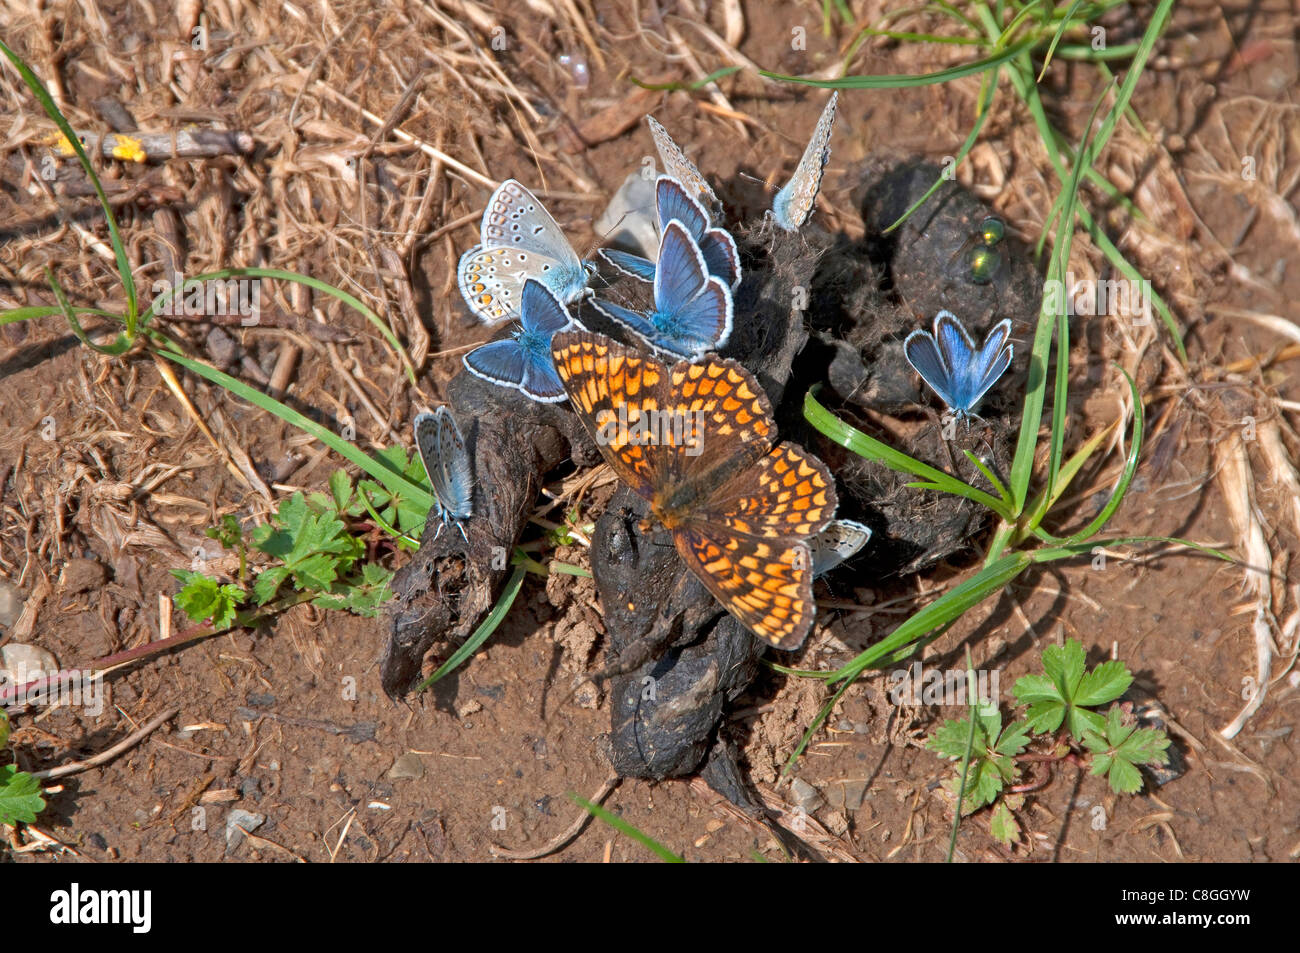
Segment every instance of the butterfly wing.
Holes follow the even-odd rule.
[[[824,463],[793,443],[785,442],[773,448],[751,466],[733,470],[729,480],[714,490],[692,516],[692,521],[704,520],[743,535],[769,539],[813,536],[822,531],[832,519],[837,503],[833,477]]]
[[[870,539],[872,533],[871,529],[863,524],[851,520],[837,519],[831,522],[816,536],[809,541],[812,558],[812,567],[814,578],[835,568],[858,553]]]
[[[690,196],[680,182],[668,176],[660,176],[656,183],[658,222],[661,234],[672,220],[680,221],[697,244],[703,256],[708,273],[719,277],[730,287],[736,287],[742,274],[736,244],[729,232],[720,228],[710,228],[707,214],[697,201]]]
[[[473,479],[471,463],[463,437],[452,413],[446,406],[440,406],[435,413],[437,428],[437,442],[440,480],[434,481],[431,473],[431,482],[445,512],[449,518],[456,520],[468,519],[472,515]]]
[[[544,357],[540,355],[526,355],[523,378],[519,389],[533,400],[545,403],[557,403],[566,399],[566,391],[549,354]]]
[[[574,408],[619,477],[661,511],[682,506],[726,480],[734,470],[750,466],[768,451],[776,434],[770,404],[752,375],[735,361],[714,359],[695,364],[680,362],[671,367],[598,333],[565,331],[553,338],[555,364]],[[636,437],[644,426],[660,439]],[[626,427],[608,427],[615,419]]]
[[[565,304],[575,300],[585,291],[589,273],[558,224],[538,199],[518,181],[510,179],[502,183],[490,198],[481,223],[481,245],[487,249],[508,249],[514,252],[513,266],[518,273],[516,280],[519,286],[527,276],[545,282]]]
[[[652,117],[647,115],[646,120],[666,173],[684,186],[688,192],[697,198],[709,214],[713,212],[720,206],[718,198],[696,166],[684,153],[660,123]]]
[[[649,320],[641,313],[613,303],[594,298],[591,303],[596,310],[615,323],[631,332],[651,346],[656,346],[655,342],[659,336],[659,332]]]
[[[682,452],[683,448],[652,445],[632,438],[643,411],[662,407],[667,403],[669,374],[663,364],[605,336],[584,331],[563,331],[552,339],[554,364],[563,388],[578,416],[597,444],[603,457],[620,479],[645,499],[652,500],[667,456]],[[627,428],[618,425],[626,421]]]
[[[613,267],[622,274],[646,282],[653,282],[655,272],[655,262],[617,249],[604,248],[599,250],[599,254]]]
[[[973,363],[972,386],[974,394],[971,404],[972,409],[977,406],[986,394],[1008,368],[1013,356],[1013,346],[1009,341],[1011,330],[1010,319],[1004,319],[991,329]]]
[[[482,322],[488,324],[497,323],[517,313],[522,285],[523,262],[513,249],[501,248],[486,248],[480,245],[469,249],[459,260],[457,274],[459,288],[472,313]]]
[[[429,513],[445,519],[447,514],[439,488],[443,478],[443,472],[438,444],[438,420],[434,413],[423,412],[417,415],[413,423],[413,433],[417,451],[420,457],[433,492],[434,501]]]
[[[904,352],[908,361],[921,377],[950,408],[956,409],[956,400],[949,370],[931,333],[923,330],[917,330],[910,333],[904,343]]]
[[[949,373],[949,386],[955,402],[948,405],[955,411],[969,414],[977,401],[976,389],[978,382],[976,371],[977,352],[973,341],[960,320],[951,312],[944,310],[937,313],[934,324],[934,338]]]
[[[529,278],[524,283],[520,301],[520,311],[521,323],[525,331],[543,334],[552,334],[568,326],[572,319],[566,308],[557,298],[552,290],[536,279]]]
[[[724,283],[733,289],[739,284],[742,275],[742,271],[736,243],[728,231],[718,228],[711,228],[706,231],[698,243],[709,274],[722,279]]]
[[[487,381],[507,387],[518,388],[523,382],[526,356],[522,347],[512,337],[482,345],[467,353],[463,359],[463,364],[470,372]]]
[[[757,539],[729,533],[719,527],[693,525],[673,534],[676,548],[683,561],[728,611],[750,631],[782,650],[795,650],[805,639],[815,619],[815,605],[812,594],[811,559],[807,545],[801,541]]]
[[[821,116],[796,170],[787,184],[777,194],[773,202],[773,214],[778,225],[788,231],[795,231],[801,228],[811,216],[830,154],[829,144],[833,129],[838,97],[838,90],[832,94]]]
[[[674,220],[669,222],[662,235],[654,285],[654,295],[658,327],[671,327],[674,333],[661,335],[653,342],[681,356],[699,356],[708,350],[723,347],[729,338],[733,320],[733,304],[729,288],[719,279],[708,274],[703,256],[682,222]]]
[[[709,221],[705,211],[698,201],[689,195],[682,183],[670,175],[660,175],[656,181],[656,203],[658,222],[661,233],[666,228],[668,223],[674,219],[682,222],[692,236],[698,241],[709,227]]]

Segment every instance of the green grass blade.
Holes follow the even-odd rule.
[[[404,348],[396,336],[379,315],[354,296],[327,282],[307,275],[279,269],[248,267],[223,269],[202,274],[186,279],[182,286],[169,288],[152,301],[149,310],[150,317],[156,315],[187,286],[205,282],[239,277],[279,280],[301,284],[334,298],[357,311],[372,324],[402,361],[409,380],[416,384],[414,368]]]
[[[992,471],[974,454],[969,449],[963,451],[969,462],[979,470],[995,489],[1004,502],[1009,505],[1011,501],[1009,492],[1005,486]]]
[[[809,389],[804,402],[804,416],[814,428],[834,442],[869,460],[880,463],[890,469],[920,477],[933,488],[977,502],[1005,518],[1009,515],[1003,502],[943,472],[890,447],[847,424],[818,402],[815,395],[820,385]]]
[[[1072,543],[1085,541],[1101,530],[1122,502],[1136,469],[1142,446],[1144,427],[1144,408],[1134,381],[1122,367],[1120,369],[1129,385],[1134,407],[1134,417],[1129,452],[1124,469],[1112,495],[1097,517],[1083,529],[1069,537],[1067,542]]]
[[[76,310],[72,308],[49,266],[45,266],[45,273],[57,303],[59,311],[68,323],[76,337],[86,346],[100,353],[111,355],[119,355],[132,347],[132,341],[124,334],[119,334],[116,340],[110,345],[98,345],[90,340],[76,316]]]
[[[1068,409],[1069,331],[1066,302],[1063,295],[1057,315],[1056,348],[1056,373],[1053,405],[1048,477],[1048,490],[1049,496],[1058,477],[1064,450],[1066,419]],[[1080,161],[1076,163],[1065,191],[1066,199],[1063,207],[1062,226],[1058,233],[1054,255],[1057,276],[1062,280],[1062,289],[1069,274],[1070,250],[1072,246],[1075,212],[1078,203],[1082,172],[1090,167],[1096,156],[1096,151],[1090,147],[1088,134],[1108,93],[1109,87],[1098,98],[1089,116],[1079,154]]]
[[[970,649],[968,645],[965,651],[968,683],[967,696],[971,701],[968,714],[969,722],[969,729],[960,769],[956,803],[948,848],[945,860],[948,864],[953,861],[967,788],[969,770],[977,722],[979,699],[976,680]]]
[[[642,832],[623,818],[569,791],[568,797],[592,815],[630,838],[647,847],[662,860],[669,863],[685,863],[685,859]]]
[[[759,70],[760,75],[770,79],[823,88],[842,89],[886,89],[916,87],[942,83],[983,72],[1007,62],[1034,45],[1034,37],[1021,40],[1004,50],[976,61],[927,74],[911,75],[850,76],[831,80],[812,79]]]
[[[110,204],[98,177],[75,132],[60,111],[41,81],[22,59],[0,39],[0,50],[9,60],[38,101],[47,115],[56,125],[74,151],[96,193],[107,222],[118,273],[127,300],[126,327],[125,334],[130,345],[137,332],[138,308],[137,295],[131,266]]]
[[[433,498],[429,492],[313,420],[242,381],[199,361],[179,353],[177,345],[155,330],[152,335],[161,345],[155,353],[226,389],[247,401],[311,435],[359,467],[394,493],[425,509],[432,506]]]
[[[465,642],[431,675],[414,689],[417,693],[424,690],[458,667],[473,655],[477,650],[491,635],[504,619],[521,589],[526,570],[523,566],[516,566],[494,607]]]
[[[56,315],[66,317],[66,313],[60,305],[39,305],[15,308],[0,314],[0,326],[27,320],[33,320]],[[86,314],[120,322],[123,318],[120,314],[100,309],[85,307],[71,307],[71,311],[75,314]]]
[[[1041,83],[1049,66],[1055,51],[1060,41],[1069,28],[1076,25],[1073,21],[1074,15],[1078,8],[1083,5],[1084,0],[1074,0],[1062,20],[1050,43],[1044,58],[1042,69],[1037,78],[1037,82]]]
[[[981,90],[980,101],[984,105],[977,113],[975,121],[963,144],[954,158],[953,171],[960,165],[975,144],[989,114],[996,94],[999,69],[995,68],[985,79],[985,84]],[[882,234],[888,234],[901,225],[938,190],[947,179],[942,174],[922,196],[909,207],[898,219],[883,230]],[[989,96],[985,97],[985,90],[989,90]]]
[[[1062,466],[1056,482],[1050,492],[1045,488],[1039,492],[1027,507],[1025,511],[1031,515],[1026,522],[1029,526],[1038,527],[1043,516],[1055,505],[1086,462],[1115,427],[1118,421],[1100,430],[1085,442]]]
[[[646,83],[633,76],[628,77],[630,82],[643,89],[654,91],[675,91],[679,90],[696,91],[709,84],[733,74],[743,68],[739,65],[720,68],[707,76],[692,82],[677,81],[655,84]]]

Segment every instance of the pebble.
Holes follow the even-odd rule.
[[[266,819],[264,815],[252,813],[235,807],[227,814],[225,832],[227,848],[225,853],[230,854],[243,842],[245,833],[254,831],[265,823]]]
[[[0,579],[0,629],[11,629],[17,621],[24,607],[25,599],[23,592],[15,585],[7,579]]]
[[[790,792],[795,805],[806,813],[810,814],[816,811],[826,803],[820,791],[812,784],[800,778],[797,778],[792,782]]]
[[[868,783],[867,779],[855,779],[835,782],[828,787],[826,794],[828,802],[833,808],[851,811],[858,810],[862,805],[867,793]]]
[[[45,674],[53,674],[59,670],[58,663],[54,655],[48,651],[36,645],[23,643],[10,643],[0,648],[0,679],[11,684],[20,682],[24,684]]]
[[[423,777],[425,772],[424,764],[419,756],[411,751],[397,758],[387,773],[387,777],[392,780],[419,779]]]

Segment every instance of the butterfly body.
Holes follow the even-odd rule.
[[[558,402],[566,399],[563,386],[555,370],[551,350],[551,340],[555,333],[566,328],[580,327],[554,293],[540,281],[530,278],[525,281],[521,295],[520,318],[521,328],[508,338],[487,343],[467,353],[463,359],[464,366],[476,376],[499,385],[519,390],[538,402]]]
[[[1007,369],[1013,356],[1013,347],[1010,341],[1011,322],[1005,319],[993,327],[985,338],[983,345],[977,348],[963,325],[952,313],[945,310],[936,315],[933,333],[919,330],[911,332],[904,343],[904,351],[908,361],[955,415],[961,418],[969,418],[988,391]]]
[[[811,216],[830,154],[829,144],[833,128],[838,98],[838,90],[832,96],[823,111],[812,136],[791,179],[774,197],[771,213],[777,225],[787,231],[798,231]]]
[[[474,486],[472,466],[464,440],[453,416],[447,406],[441,406],[433,413],[421,413],[414,419],[413,428],[416,446],[434,494],[434,506],[442,524],[435,535],[439,535],[447,523],[454,523],[465,539],[465,533],[462,523],[473,515],[473,494]]]
[[[679,358],[695,358],[725,345],[732,330],[733,304],[729,287],[720,279],[709,274],[703,255],[684,224],[675,218],[663,230],[653,284],[654,307],[644,313],[598,299],[593,300],[593,307],[642,339],[658,352]]]
[[[811,628],[816,611],[812,596],[812,561],[808,541],[831,521],[836,504],[833,481],[824,464],[792,443],[778,443],[770,405],[754,378],[737,362],[715,358],[669,366],[596,333],[565,331],[553,339],[556,366],[576,413],[596,439],[601,452],[619,478],[650,504],[651,515],[670,532],[680,558],[725,608],[751,631],[783,650],[799,646]],[[634,424],[647,418],[661,420],[664,413],[689,420],[690,424],[652,441],[628,437]],[[614,417],[628,423],[628,433],[604,430]]]
[[[581,260],[554,219],[537,198],[518,181],[511,179],[502,183],[490,198],[481,222],[480,243],[461,256],[457,271],[458,285],[472,312],[484,323],[492,324],[518,314],[524,282],[530,278],[540,281],[565,305],[585,295],[593,267]]]
[[[738,285],[742,274],[738,251],[734,239],[725,229],[710,226],[708,216],[698,201],[691,197],[681,183],[667,175],[662,175],[656,181],[656,205],[659,231],[661,235],[671,220],[680,221],[696,243],[704,260],[708,273],[721,279],[733,289]],[[656,262],[615,249],[602,249],[600,254],[619,271],[631,277],[647,282],[653,282],[656,271]]]

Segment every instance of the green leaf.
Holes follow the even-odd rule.
[[[31,775],[17,770],[14,765],[0,765],[0,824],[12,826],[17,823],[35,823],[37,816],[46,806],[40,791],[39,781]]]
[[[1093,755],[1091,774],[1106,777],[1112,789],[1118,793],[1132,794],[1142,790],[1143,780],[1138,768],[1142,765],[1160,765],[1168,763],[1168,748],[1170,741],[1165,732],[1156,729],[1138,728],[1135,718],[1125,713],[1121,705],[1113,705],[1100,729],[1086,732],[1082,739],[1085,746]]]
[[[259,573],[253,583],[252,591],[256,604],[260,606],[268,604],[274,599],[280,587],[289,577],[290,573],[288,568],[284,566],[272,566]]]
[[[360,568],[360,573],[335,586],[335,591],[321,596],[313,600],[313,604],[328,609],[342,609],[364,617],[377,616],[380,606],[391,598],[392,594],[389,584],[393,575],[392,571],[376,563],[363,563]]]
[[[341,513],[347,512],[352,496],[352,481],[346,472],[342,470],[336,470],[330,475],[329,484],[335,510]]]
[[[1086,673],[1086,654],[1079,640],[1069,639],[1061,646],[1050,646],[1042,652],[1042,664],[1047,677],[1026,676],[1017,680],[1012,690],[1018,702],[1028,706],[1027,723],[1032,731],[1049,733],[1057,731],[1063,723],[1073,738],[1082,739],[1086,731],[1102,731],[1105,722],[1101,715],[1082,706],[1102,704],[1119,696],[1133,680],[1122,662],[1104,662],[1090,674]]]
[[[194,622],[211,621],[214,629],[223,629],[232,622],[240,604],[244,601],[246,594],[240,586],[233,584],[224,584],[201,573],[172,569],[171,574],[183,583],[182,588],[173,598],[174,603]]]
[[[224,514],[218,526],[205,530],[205,536],[219,542],[224,549],[235,549],[242,540],[242,532],[238,520],[231,514]]]
[[[2,748],[7,744],[10,733],[10,722],[6,711],[0,707],[0,748]]]
[[[1086,663],[1086,654],[1080,642],[1074,639],[1067,639],[1063,646],[1052,645],[1043,650],[1042,659],[1043,669],[1059,690],[1061,697],[1068,700],[1073,697],[1078,684],[1084,675]]]
[[[1075,704],[1095,707],[1111,702],[1123,695],[1133,681],[1133,676],[1121,660],[1109,660],[1102,663],[1081,679],[1076,690],[1074,700]]]
[[[1030,730],[1027,721],[1015,721],[1008,725],[1001,734],[994,749],[997,754],[1009,757],[1013,757],[1023,751],[1028,745]]]
[[[967,745],[967,740],[970,730],[970,717],[959,720],[946,719],[927,742],[926,747],[951,760],[957,760],[964,756]],[[984,731],[982,721],[977,719],[975,736],[972,746],[972,758],[983,757],[988,751],[989,735]]]
[[[990,819],[990,831],[993,837],[1006,847],[1020,838],[1020,827],[1013,813],[1005,802],[999,802],[993,809]]]

